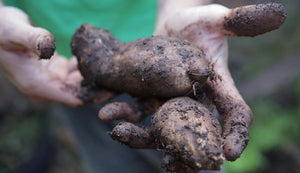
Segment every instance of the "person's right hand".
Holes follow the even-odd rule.
[[[159,0],[158,15],[154,35],[161,35],[175,37],[187,40],[202,49],[206,55],[205,57],[212,67],[213,74],[202,88],[207,97],[204,101],[208,100],[208,103],[212,102],[216,107],[224,123],[223,130],[223,147],[226,159],[230,161],[236,160],[241,154],[246,147],[249,139],[249,130],[252,120],[252,112],[238,91],[232,78],[228,66],[228,53],[227,36],[254,36],[268,32],[278,28],[284,21],[286,16],[284,7],[279,4],[273,3],[245,6],[230,9],[224,6],[216,4],[206,5],[210,2],[206,0]],[[102,121],[110,121],[116,119],[124,119],[128,121],[135,122],[140,121],[143,117],[147,103],[142,103],[140,101],[129,103],[112,103],[107,105],[99,111],[99,116]],[[154,111],[157,107],[150,106],[149,110]],[[143,107],[142,111],[138,107]],[[160,104],[151,104],[155,106]]]
[[[91,89],[83,88],[81,86],[82,77],[77,67],[77,62],[76,58],[68,59],[55,53],[55,40],[51,33],[44,29],[31,26],[30,21],[27,15],[19,9],[11,7],[6,7],[0,4],[0,69],[11,82],[22,92],[34,100],[43,101],[52,101],[62,103],[71,106],[79,106],[87,103],[102,102],[106,101],[114,96],[114,93],[105,90],[93,91]],[[51,60],[47,60],[52,56]]]

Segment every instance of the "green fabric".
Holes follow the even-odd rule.
[[[4,0],[4,4],[15,6],[25,11],[30,17],[33,23],[37,26],[45,28],[51,32],[55,36],[57,44],[57,50],[59,53],[69,57],[71,56],[70,47],[70,40],[72,35],[79,26],[84,23],[107,29],[117,38],[123,41],[130,41],[147,36],[151,36],[154,28],[156,9],[156,1],[152,0]]]

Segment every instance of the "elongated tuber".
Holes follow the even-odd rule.
[[[114,38],[108,31],[87,25],[82,25],[73,36],[71,44],[73,54],[78,58],[79,65],[79,69],[84,78],[84,84],[93,87],[102,87],[124,92],[139,96],[167,98],[184,95],[192,90],[193,82],[198,82],[203,84],[212,73],[206,60],[203,52],[198,48],[194,46],[189,42],[181,39],[162,36],[158,36],[140,39],[132,42],[126,43],[121,42]]]

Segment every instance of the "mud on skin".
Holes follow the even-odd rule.
[[[194,119],[198,118],[202,121],[208,121],[193,114],[199,113],[202,108],[192,107],[185,107],[180,104],[175,106],[168,102],[159,110],[164,112],[156,113],[153,119],[151,132],[129,123],[119,125],[117,133],[110,133],[119,137],[114,139],[133,147],[150,148],[164,148],[167,152],[163,162],[163,167],[168,171],[195,173],[200,169],[217,169],[224,159],[223,151],[227,160],[233,161],[238,158],[248,143],[248,132],[252,119],[252,111],[239,94],[233,82],[225,62],[225,67],[218,66],[213,70],[209,70],[207,60],[211,56],[205,57],[202,52],[193,48],[189,42],[184,41],[173,38],[159,37],[145,38],[129,43],[123,43],[118,41],[106,31],[84,24],[74,35],[72,41],[72,50],[79,60],[79,68],[85,79],[83,84],[92,88],[104,87],[144,97],[173,97],[184,95],[192,89],[197,81],[209,99],[217,108],[224,121],[224,131],[221,139],[219,130],[212,129],[210,137],[206,136],[203,129],[198,133],[195,129],[201,127],[189,116],[184,116],[190,114]],[[224,35],[255,36],[276,29],[284,22],[286,15],[285,9],[281,4],[269,3],[235,8],[223,18],[221,25],[224,30]],[[210,157],[208,150],[201,151],[208,156],[202,160],[197,158],[201,153],[194,152],[193,148],[197,147],[201,144],[207,145],[202,149],[209,148],[216,157]],[[140,112],[131,105],[124,105],[127,111],[126,116],[135,112],[137,116],[131,116],[139,122]],[[210,74],[223,77],[220,81],[211,80]],[[128,139],[138,138],[142,139],[141,135],[145,138],[136,143],[130,143]],[[212,126],[219,129],[212,119],[204,126]],[[221,154],[215,150],[216,146],[220,146]],[[123,111],[117,116],[124,119]],[[213,158],[211,162],[204,162],[208,158]],[[179,126],[171,125],[183,121]],[[108,114],[111,119],[116,118]],[[189,141],[186,146],[185,141]],[[103,111],[104,115],[108,113]],[[123,133],[124,128],[126,133]]]
[[[54,53],[56,48],[56,43],[55,39],[51,34],[50,36],[44,37],[41,42],[40,41],[37,45],[37,50],[40,51],[39,55],[40,59],[50,59]]]
[[[187,41],[175,38],[160,36],[156,36],[147,38],[143,38],[132,42],[126,43],[121,42],[115,39],[108,31],[87,25],[82,25],[73,36],[71,44],[72,52],[78,59],[79,65],[79,69],[84,78],[83,84],[92,87],[102,87],[112,89],[121,92],[126,92],[138,96],[150,97],[169,98],[184,95],[192,90],[193,81],[204,83],[211,73],[208,68],[208,64],[204,54],[201,50]]]
[[[284,6],[280,4],[276,3],[268,3],[266,4],[262,4],[240,7],[233,9],[229,16],[225,17],[224,28],[230,31],[239,36],[254,36],[268,32],[278,28],[282,25],[285,20],[286,16],[286,12]]]

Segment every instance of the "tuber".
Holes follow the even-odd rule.
[[[188,97],[182,97],[168,100],[154,115],[152,119],[152,127],[154,136],[159,144],[166,148],[166,151],[172,155],[172,156],[186,165],[194,169],[199,169],[219,170],[224,160],[223,153],[221,146],[221,127],[215,116],[204,106],[200,103]]]
[[[192,90],[194,82],[202,84],[212,75],[212,71],[209,67],[209,65],[202,50],[193,45],[189,42],[181,39],[162,36],[155,36],[147,38],[143,38],[132,42],[126,43],[121,42],[116,39],[106,30],[87,25],[82,25],[74,34],[71,41],[72,53],[77,57],[79,69],[84,78],[83,85],[89,86],[94,88],[102,87],[111,89],[122,92],[126,92],[136,96],[150,97],[169,98],[184,95],[188,93]]]
[[[142,128],[128,122],[119,124],[114,128],[110,134],[113,139],[123,143],[133,148],[157,148],[166,150],[166,154],[163,160],[163,166],[167,171],[186,172],[193,172],[205,169],[212,170],[219,170],[222,164],[224,159],[222,147],[221,127],[215,116],[204,106],[200,103],[188,97],[178,97],[168,101],[161,106],[154,115],[152,119],[151,128]]]

